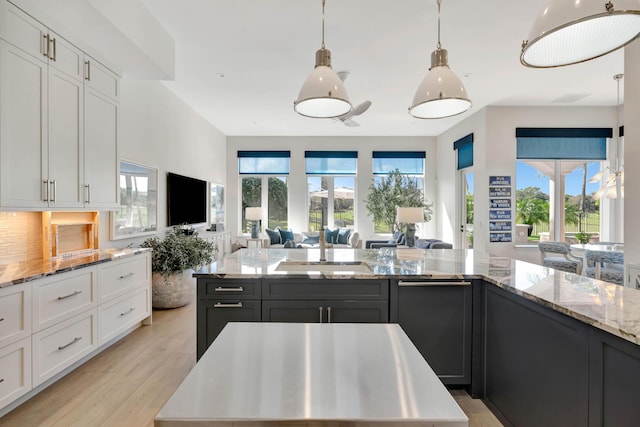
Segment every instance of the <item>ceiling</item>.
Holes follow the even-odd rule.
[[[546,0],[442,0],[441,37],[442,47],[448,50],[450,67],[463,80],[473,104],[471,110],[453,118],[434,120],[413,119],[406,111],[430,64],[430,54],[437,45],[437,0],[326,0],[326,47],[331,50],[333,70],[350,72],[345,84],[354,106],[366,100],[373,102],[371,108],[356,119],[360,127],[349,127],[332,119],[313,119],[300,116],[293,111],[293,103],[304,80],[313,69],[315,54],[321,43],[321,0],[138,0],[175,41],[175,79],[163,83],[226,135],[437,136],[486,106],[554,106],[559,108],[577,106],[612,106],[616,104],[616,84],[612,75],[623,72],[623,49],[587,63],[554,69],[529,69],[519,63],[520,43],[526,38],[536,15],[542,10]],[[134,62],[121,65],[124,77],[137,75]],[[97,3],[93,0],[53,0],[57,3]]]

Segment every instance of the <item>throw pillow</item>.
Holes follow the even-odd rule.
[[[309,235],[303,234],[301,243],[306,244],[312,245],[315,244],[319,244],[319,235]]]
[[[389,243],[398,243],[401,239],[403,235],[404,234],[400,231],[395,231]]]
[[[278,229],[281,239],[282,242],[286,242],[287,240],[291,240],[293,244],[294,240],[294,235],[292,231],[290,230],[288,230]]]
[[[293,241],[294,240],[287,239],[283,245],[284,248],[295,248],[296,246]]]
[[[270,244],[280,244],[281,242],[281,235],[279,231],[266,228],[265,230],[270,240]]]
[[[340,244],[345,244],[345,245],[349,244],[349,237],[351,233],[352,229],[339,229],[339,232],[337,238],[337,243]]]
[[[326,242],[330,244],[337,243],[338,233],[339,233],[339,229],[332,230],[328,228],[327,228],[325,233],[326,241]]]

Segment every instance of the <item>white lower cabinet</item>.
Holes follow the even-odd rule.
[[[1,408],[23,395],[32,389],[31,364],[31,337],[27,337],[7,346],[0,348],[0,408]]]
[[[35,332],[53,325],[72,316],[97,306],[97,276],[95,267],[87,267],[71,272],[58,274],[33,282],[33,326]]]
[[[60,323],[36,333],[32,336],[33,356],[33,383],[34,387],[45,381],[80,359],[97,349],[97,310],[94,309],[73,317]]]
[[[142,322],[151,323],[151,251],[57,274],[16,285],[0,288],[0,418],[18,398],[28,398],[50,384],[65,371],[69,371],[74,364],[86,361],[115,340],[125,335]]]
[[[101,304],[138,288],[147,286],[151,280],[151,260],[149,256],[143,255],[138,255],[130,258],[126,258],[101,265],[98,270],[99,280],[99,303]]]
[[[109,341],[149,316],[151,312],[150,299],[150,290],[147,286],[139,289],[100,306],[98,322],[99,330],[99,345],[103,345]]]
[[[0,348],[15,341],[23,338],[30,337],[31,333],[31,283],[24,283],[24,284],[12,286],[4,288],[0,288]]]

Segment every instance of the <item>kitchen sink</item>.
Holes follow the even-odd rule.
[[[283,261],[278,264],[274,271],[304,272],[308,271],[333,272],[371,272],[372,270],[370,266],[366,263],[361,261],[304,261]]]

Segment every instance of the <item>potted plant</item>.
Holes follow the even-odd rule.
[[[532,235],[533,225],[542,223],[548,221],[549,215],[548,210],[549,212],[548,202],[542,200],[537,198],[523,198],[516,201],[516,218],[517,224],[526,224],[528,229],[528,236]]]
[[[575,236],[576,240],[581,244],[587,244],[589,243],[592,236],[592,234],[590,233],[583,232],[579,232],[575,234]]]
[[[188,235],[180,227],[174,227],[168,230],[164,238],[152,237],[144,241],[141,246],[152,249],[152,307],[157,308],[174,308],[184,306],[192,300],[195,289],[195,280],[192,276],[193,270],[199,267],[212,262],[214,258],[213,253],[214,245],[195,234]]]

